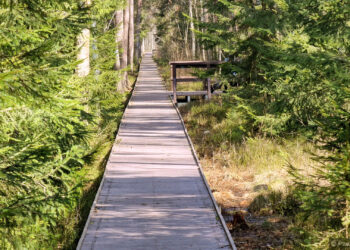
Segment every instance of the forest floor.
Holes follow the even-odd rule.
[[[214,196],[218,203],[227,222],[227,225],[231,233],[235,243],[238,249],[292,249],[292,242],[293,238],[290,236],[289,227],[292,222],[287,216],[276,214],[272,211],[264,204],[258,204],[261,194],[268,191],[268,185],[264,184],[257,185],[257,179],[261,176],[248,173],[242,173],[238,175],[235,173],[234,169],[220,166],[212,167],[211,159],[206,158],[202,158],[201,163],[203,167],[205,175],[212,189]]]

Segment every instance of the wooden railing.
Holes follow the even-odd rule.
[[[178,94],[183,95],[181,96],[186,96],[207,95],[208,99],[211,99],[212,94],[211,91],[211,78],[201,79],[194,77],[178,78],[177,75],[177,69],[192,68],[207,68],[207,69],[219,67],[217,66],[222,63],[218,61],[171,61],[170,64],[172,68],[172,85],[173,99],[174,103],[177,103],[177,98]],[[199,81],[203,81],[206,89],[205,92],[203,90],[195,91],[185,91],[177,92],[177,83],[180,82],[197,82]]]

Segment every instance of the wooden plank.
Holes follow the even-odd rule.
[[[177,66],[177,68],[215,68],[219,65],[223,63],[219,61],[173,61],[168,64]]]
[[[177,96],[203,96],[207,95],[207,91],[177,91]]]
[[[108,162],[99,193],[90,212],[89,218],[77,249],[119,249],[123,250],[184,249],[198,249],[209,250],[230,249],[234,248],[215,209],[215,204],[212,200],[201,175],[198,164],[193,154],[181,121],[169,98],[150,54],[146,54],[142,61],[138,81],[131,99],[125,113],[110,157]]]
[[[178,91],[176,92],[177,96],[204,96],[208,94],[207,90],[203,90],[205,91]],[[212,95],[219,95],[223,93],[223,91],[216,91],[212,93],[210,94]],[[172,96],[172,92],[168,92],[170,96],[171,94]]]
[[[218,205],[210,188],[208,181],[207,181],[199,159],[191,139],[189,135],[183,119],[177,106],[173,104],[173,105],[176,110],[178,114],[184,129],[187,138],[192,150],[193,154],[198,166],[199,166],[199,170],[206,187],[213,202],[216,211],[219,218],[222,223],[225,232],[228,240],[233,250],[237,250],[237,249],[234,242],[230,232],[227,226],[224,218],[221,213],[221,209]]]
[[[222,62],[218,61],[173,61],[169,62],[170,65],[185,66],[201,66],[206,67],[207,65],[216,66],[220,64],[222,64]]]
[[[179,82],[196,82],[203,81],[203,79],[192,77],[194,78],[188,77],[184,78],[177,78],[176,81]],[[172,79],[171,79],[172,81],[174,80]]]

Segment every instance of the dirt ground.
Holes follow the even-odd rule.
[[[243,228],[239,225],[232,226],[234,225],[231,223],[227,223],[237,248],[240,249],[292,249],[291,242],[292,238],[288,236],[288,231],[287,229],[289,224],[288,221],[281,217],[271,215],[267,216],[250,215],[245,217],[246,222],[248,226]]]
[[[206,177],[212,189],[215,198],[221,208],[222,213],[236,245],[237,249],[292,249],[292,238],[288,230],[289,223],[288,218],[273,214],[262,209],[258,212],[252,212],[250,208],[252,203],[259,193],[266,188],[264,185],[256,185],[254,174],[241,173],[238,176],[228,169],[216,168],[208,168],[204,162],[203,166]]]

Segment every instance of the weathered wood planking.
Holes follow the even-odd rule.
[[[168,64],[173,65],[174,65],[178,68],[209,68],[216,67],[221,64],[223,63],[219,61],[172,61]]]
[[[177,91],[177,96],[203,96],[207,95],[207,91]],[[219,95],[223,93],[223,91],[216,91],[211,94],[213,95]],[[168,94],[172,96],[173,94],[173,92],[168,92]]]
[[[140,70],[138,81],[120,127],[117,138],[109,159],[103,181],[96,198],[83,234],[78,245],[78,249],[122,249],[129,250],[198,249],[231,249],[230,239],[216,211],[212,200],[201,175],[180,119],[174,107],[170,102],[168,93],[164,88],[151,54],[146,54],[143,59]]]

